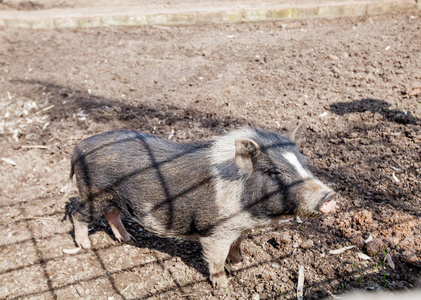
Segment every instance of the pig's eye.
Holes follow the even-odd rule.
[[[268,169],[267,174],[272,177],[276,177],[280,175],[282,173],[278,170],[269,170]]]

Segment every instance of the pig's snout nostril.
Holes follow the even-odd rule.
[[[333,191],[329,191],[331,192],[326,193],[322,199],[322,202],[328,202],[334,200],[336,201],[337,199],[337,193]]]

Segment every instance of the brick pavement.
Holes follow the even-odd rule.
[[[249,22],[322,17],[360,16],[385,13],[395,11],[414,9],[421,9],[421,0],[285,0],[252,1],[248,0],[148,0],[98,0],[93,4],[88,1],[76,0],[69,2],[70,7],[55,7],[52,0],[32,0],[46,8],[34,10],[16,10],[10,9],[4,3],[9,3],[19,4],[20,0],[9,0],[0,5],[0,27],[44,29],[88,27],[107,26],[140,26],[163,25],[186,25],[195,24]]]

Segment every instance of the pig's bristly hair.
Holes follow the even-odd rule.
[[[214,138],[209,156],[210,159],[213,165],[219,165],[231,161],[235,158],[235,141],[239,139],[252,139],[255,133],[254,129],[248,127],[244,127],[230,132],[223,136],[219,136]]]
[[[213,140],[209,157],[213,164],[222,164],[235,158],[235,141],[241,139],[249,139],[257,143],[260,148],[265,150],[269,150],[272,148],[279,148],[287,146],[295,146],[295,144],[291,137],[286,134],[270,132],[249,127],[243,127],[232,131],[225,135],[216,137]]]

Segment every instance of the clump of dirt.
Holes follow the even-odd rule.
[[[366,210],[362,210],[362,211],[356,213],[356,214],[353,219],[353,220],[356,225],[367,226],[367,227],[372,225],[373,221],[372,214],[371,212]]]

